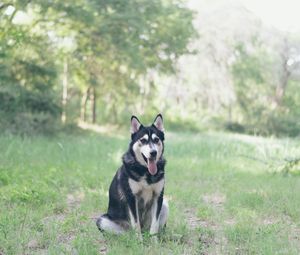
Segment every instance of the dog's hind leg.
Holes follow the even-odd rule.
[[[121,234],[125,232],[126,230],[124,227],[114,221],[110,219],[109,218],[107,214],[103,214],[100,218],[97,219],[96,224],[99,230],[102,231],[109,232],[115,234]]]
[[[163,200],[162,206],[159,218],[159,226],[160,230],[164,228],[166,225],[167,220],[169,212],[169,208],[168,203],[166,200]]]

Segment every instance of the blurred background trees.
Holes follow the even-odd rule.
[[[298,135],[300,128],[300,38],[296,33],[290,34],[265,25],[256,16],[241,5],[204,1],[157,0],[149,1],[144,0],[76,1],[65,0],[44,1],[38,0],[26,1],[0,1],[0,124],[1,130],[30,133],[55,131],[63,124],[71,124],[80,121],[103,125],[107,123],[121,124],[128,121],[130,114],[143,114],[147,118],[158,112],[163,112],[167,117],[170,128],[201,129],[214,128],[267,135]]]

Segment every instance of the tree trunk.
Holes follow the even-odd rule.
[[[66,121],[66,109],[68,93],[68,63],[66,58],[64,62],[63,80],[62,84],[63,88],[62,95],[62,112],[61,119],[64,124]]]
[[[96,111],[96,91],[95,86],[92,91],[91,98],[92,108],[91,106],[92,110],[92,123],[95,124],[96,122],[96,116],[97,118],[96,114],[97,116]]]
[[[87,118],[86,117],[86,112],[87,102],[90,96],[90,86],[83,95],[81,102],[81,112],[80,117],[81,121],[86,122]]]
[[[289,44],[286,38],[285,38],[283,43],[283,47],[281,55],[282,61],[282,73],[280,78],[279,83],[276,88],[275,93],[274,102],[275,100],[275,105],[276,107],[281,106],[282,102],[288,83],[291,73],[288,66],[289,54]]]
[[[228,117],[227,121],[228,123],[232,123],[232,104],[230,103],[228,107]]]
[[[284,96],[287,86],[290,74],[287,70],[284,70],[284,73],[281,79],[280,84],[276,87],[275,96],[275,100],[276,106],[280,106],[282,104],[282,100]]]

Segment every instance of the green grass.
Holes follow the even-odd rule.
[[[0,253],[7,254],[188,254],[300,254],[300,176],[296,171],[292,174],[274,172],[284,159],[300,157],[300,140],[262,138],[218,133],[194,134],[168,133],[166,140],[166,157],[168,161],[166,169],[166,193],[170,206],[170,216],[165,233],[161,234],[158,243],[145,236],[143,244],[139,242],[133,232],[119,237],[111,235],[104,236],[96,229],[95,218],[106,210],[108,201],[107,192],[112,178],[120,164],[121,155],[127,149],[128,137],[87,133],[75,135],[60,135],[54,138],[40,137],[22,138],[14,136],[0,136]]]

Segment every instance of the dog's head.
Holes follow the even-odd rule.
[[[151,175],[155,175],[157,172],[157,162],[162,156],[164,149],[164,143],[163,145],[164,138],[164,134],[163,119],[161,114],[158,114],[155,119],[151,126],[143,126],[135,115],[131,117],[131,139],[132,137],[131,146],[132,150],[136,159],[138,163],[146,167],[147,167],[148,171]]]

